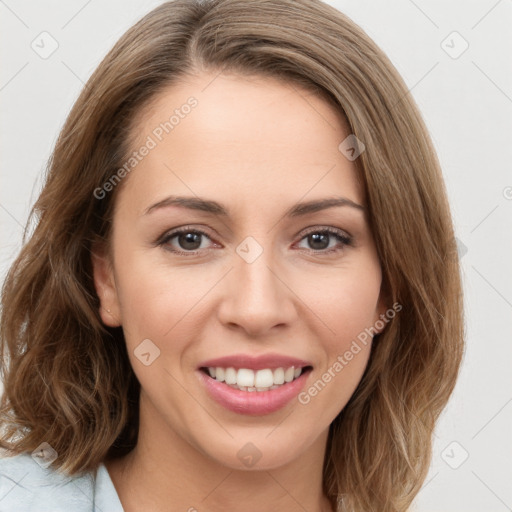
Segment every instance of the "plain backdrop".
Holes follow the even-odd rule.
[[[436,429],[433,460],[428,477],[414,505],[417,512],[504,512],[512,509],[512,274],[511,270],[512,236],[512,36],[512,0],[424,0],[392,0],[384,2],[364,0],[330,0],[331,4],[351,17],[385,51],[404,78],[425,119],[441,161],[455,223],[464,277],[467,339],[465,358],[458,385]],[[145,0],[107,0],[30,1],[0,0],[1,73],[0,78],[1,137],[0,240],[0,271],[3,278],[20,247],[23,226],[40,189],[43,169],[67,114],[88,77],[122,33],[143,15],[161,2]],[[55,48],[51,55],[40,55]]]

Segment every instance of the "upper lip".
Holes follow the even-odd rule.
[[[294,368],[312,366],[310,362],[300,359],[284,355],[271,353],[257,356],[245,354],[238,354],[211,359],[200,363],[199,368],[218,367],[226,368],[233,367],[238,369],[243,368],[258,370],[263,369],[270,369],[296,367]]]

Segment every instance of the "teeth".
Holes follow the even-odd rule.
[[[285,382],[289,383],[290,382],[294,379],[294,368],[292,367],[288,368],[287,368],[284,374],[284,376]]]
[[[264,369],[256,372],[254,380],[254,386],[260,390],[259,388],[268,388],[274,384],[273,379],[273,374],[272,370],[268,369]]]
[[[226,384],[236,384],[237,382],[237,373],[235,369],[231,367],[225,370],[225,380]]]
[[[254,371],[250,369],[239,369],[237,374],[236,383],[240,386],[253,387],[254,385]]]
[[[216,375],[215,377],[217,381],[223,382],[225,379],[225,372],[223,368],[219,367],[218,366],[215,370]]]
[[[209,367],[208,372],[210,376],[220,382],[224,382],[231,387],[249,392],[261,392],[276,389],[282,385],[290,382],[299,377],[302,372],[302,368],[297,368],[293,367],[285,368],[281,367],[273,370],[269,369],[254,370],[245,368],[236,369],[232,367],[225,368],[219,367]]]
[[[283,368],[278,368],[274,370],[274,375],[273,373],[274,379],[274,383],[275,385],[279,385],[284,384],[284,379],[285,373]]]

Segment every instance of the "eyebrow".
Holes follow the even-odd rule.
[[[177,196],[170,196],[150,206],[144,211],[143,215],[147,215],[153,211],[170,206],[176,206],[184,208],[206,212],[217,216],[228,217],[230,216],[228,209],[218,202],[197,197]],[[365,211],[365,207],[347,198],[338,196],[338,197],[327,198],[299,203],[295,205],[285,212],[284,216],[291,217],[296,217],[335,207],[342,207],[346,206],[363,211]]]

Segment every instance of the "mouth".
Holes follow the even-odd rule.
[[[239,414],[254,415],[263,415],[278,411],[290,403],[300,392],[303,388],[309,375],[314,367],[306,361],[293,358],[271,355],[256,358],[248,356],[239,356],[217,359],[203,362],[196,372],[210,398],[228,410]]]
[[[303,367],[296,367],[292,366],[288,367],[268,368],[258,369],[226,367],[201,367],[200,370],[209,377],[234,389],[246,392],[264,392],[274,390],[286,385],[296,380],[302,375],[312,370],[312,366],[308,365]]]

